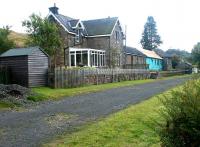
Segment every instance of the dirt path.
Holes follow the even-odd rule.
[[[48,102],[27,110],[19,112],[0,112],[0,146],[4,147],[11,146],[22,147],[35,146],[39,146],[43,142],[54,137],[57,135],[67,131],[71,131],[78,126],[82,125],[87,122],[95,119],[104,117],[112,113],[120,110],[132,104],[134,104],[144,100],[152,96],[162,92],[177,85],[181,84],[189,78],[176,78],[178,79],[159,80],[155,82],[134,86],[113,89],[101,92],[92,93],[79,96],[69,97],[65,99],[58,101],[52,102]]]

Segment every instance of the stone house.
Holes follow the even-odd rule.
[[[81,66],[104,67],[122,67],[124,63],[124,57],[123,50],[125,35],[123,32],[122,27],[118,18],[119,17],[109,17],[101,19],[89,20],[84,21],[59,14],[58,7],[54,6],[49,8],[50,11],[48,17],[49,20],[55,22],[59,26],[60,30],[60,34],[63,40],[65,48],[61,57],[59,57],[59,60],[62,60],[61,65],[72,66]]]

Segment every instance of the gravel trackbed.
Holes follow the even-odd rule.
[[[158,80],[154,82],[138,85],[126,87],[112,89],[100,92],[92,93],[76,96],[70,97],[57,101],[45,102],[36,106],[23,110],[17,112],[15,111],[0,111],[0,147],[20,147],[39,146],[43,143],[53,138],[57,135],[64,133],[62,132],[72,131],[78,126],[80,126],[88,122],[101,118],[125,108],[130,105],[140,102],[153,96],[169,89],[173,87],[184,83],[189,78],[181,78],[162,80]]]

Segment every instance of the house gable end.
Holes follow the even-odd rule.
[[[63,27],[64,30],[71,34],[76,34],[73,32],[69,31],[69,30],[65,25],[70,25],[66,23],[68,22],[66,22],[65,24],[63,22],[62,23],[60,19],[59,21],[59,18],[57,16],[50,12],[48,16],[47,17],[47,18],[51,18],[49,17],[51,16],[57,21],[59,25]]]
[[[111,17],[113,18],[108,17],[110,18],[97,19],[93,20],[82,21],[88,34],[86,37],[100,37],[111,36],[112,34],[112,32],[115,27],[116,23],[118,19],[117,17]]]

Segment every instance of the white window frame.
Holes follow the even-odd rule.
[[[77,52],[80,52],[81,56],[81,61],[83,61],[83,54],[82,56],[83,52],[85,52],[83,53],[87,52],[87,65],[84,66],[93,67],[104,67],[105,65],[105,50],[101,50],[86,48],[69,48],[69,66],[72,67],[71,62],[71,55],[74,55],[74,63],[75,67],[78,65],[76,60],[77,56]],[[91,57],[91,56],[93,56],[92,60]]]

